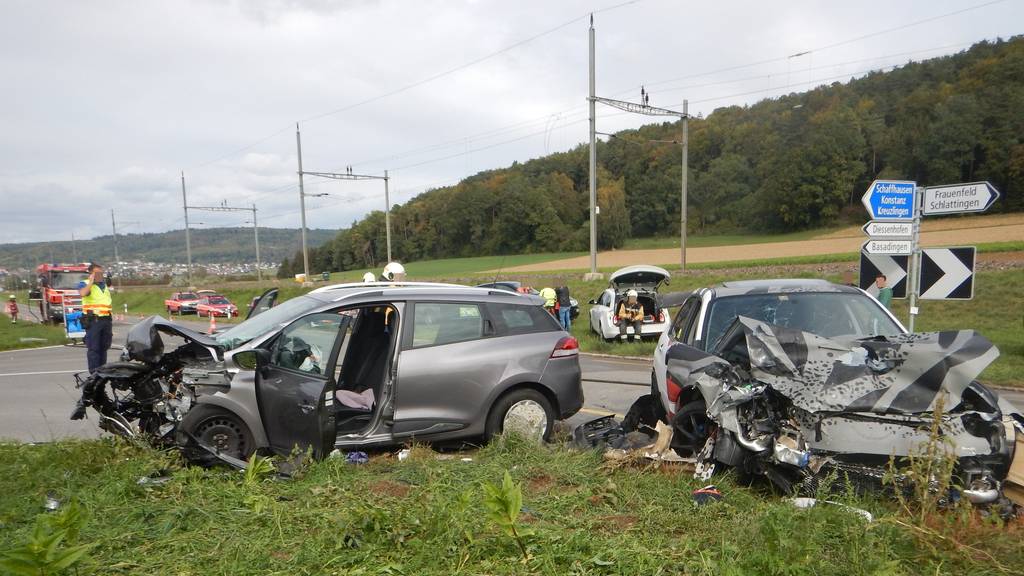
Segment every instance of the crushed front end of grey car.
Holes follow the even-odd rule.
[[[717,467],[732,467],[745,474],[764,476],[785,492],[812,491],[827,474],[851,481],[858,487],[881,488],[889,466],[899,467],[931,440],[929,426],[938,416],[941,441],[956,459],[955,482],[963,496],[978,504],[996,501],[1013,460],[1016,435],[1024,434],[1024,419],[1018,410],[974,379],[1000,354],[994,345],[980,334],[967,330],[866,338],[828,338],[739,316],[710,354],[680,344],[667,351],[669,387],[694,399],[697,409],[676,412],[673,424],[675,446],[689,446],[695,458],[698,477],[709,477]]]

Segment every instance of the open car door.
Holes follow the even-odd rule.
[[[271,288],[266,291],[251,303],[248,312],[246,316],[246,320],[268,310],[273,307],[276,302],[279,292],[278,288]]]
[[[323,458],[333,449],[336,435],[334,398],[338,371],[339,352],[349,335],[350,317],[336,312],[327,312],[305,316],[289,324],[271,343],[269,363],[259,368],[257,375],[257,398],[260,413],[271,448],[277,454],[288,455],[297,447],[301,452],[311,448],[315,458]]]

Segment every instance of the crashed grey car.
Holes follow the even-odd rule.
[[[1024,432],[1024,418],[1017,409],[975,379],[1000,353],[984,336],[970,330],[909,334],[877,301],[859,289],[812,280],[733,282],[666,299],[682,306],[674,324],[659,344],[651,386],[658,415],[672,426],[675,451],[695,458],[699,475],[706,477],[718,466],[734,467],[747,474],[762,475],[787,492],[813,484],[825,474],[834,473],[861,482],[879,484],[891,458],[909,457],[928,439],[927,426],[941,405],[941,433],[957,456],[957,480],[967,498],[978,503],[995,501],[1014,457],[1015,438]]]
[[[129,332],[124,361],[106,365],[89,377],[81,378],[84,403],[96,409],[106,430],[125,435],[145,434],[166,445],[180,447],[189,459],[205,464],[221,460],[237,465],[256,450],[283,454],[310,449],[317,458],[339,449],[387,446],[417,440],[433,442],[488,437],[512,428],[523,434],[549,438],[555,420],[571,416],[583,406],[577,344],[534,299],[501,291],[450,285],[408,283],[400,285],[370,283],[324,287],[271,308],[261,301],[252,307],[260,313],[222,333],[205,336],[156,316],[139,323]],[[165,337],[181,342],[165,352]]]

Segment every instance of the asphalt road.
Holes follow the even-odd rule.
[[[39,442],[71,437],[82,438],[96,437],[101,433],[96,427],[94,418],[75,422],[68,420],[68,416],[80,393],[74,386],[73,373],[86,370],[84,347],[57,346],[53,347],[0,352],[0,392],[4,395],[0,407],[0,439],[12,439],[29,442]],[[585,408],[567,422],[570,427],[611,412],[621,416],[638,397],[648,392],[650,385],[651,361],[581,355],[581,361],[584,376]],[[108,359],[114,360],[119,353],[128,325],[114,324],[114,346]],[[1018,406],[1024,406],[1024,391],[1000,392]]]

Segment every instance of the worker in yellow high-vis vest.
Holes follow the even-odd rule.
[[[88,268],[89,277],[78,285],[79,292],[82,297],[83,323],[86,329],[85,344],[86,344],[88,369],[91,373],[106,363],[108,350],[112,342],[112,298],[104,277],[104,270],[102,266],[96,263],[91,263]]]

